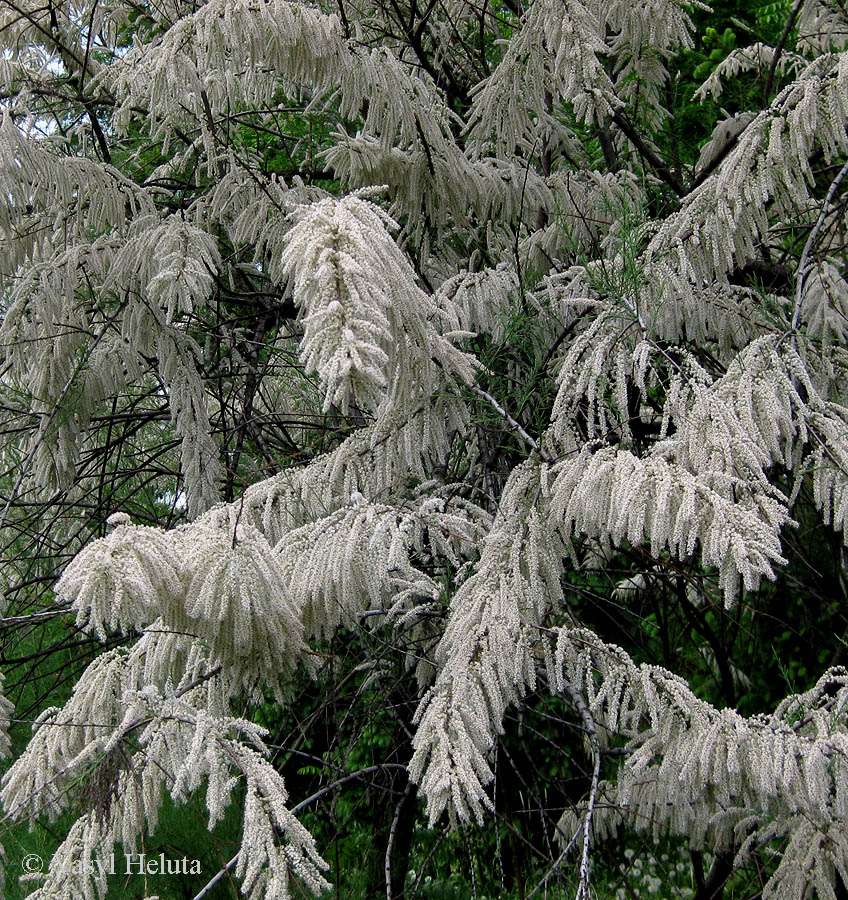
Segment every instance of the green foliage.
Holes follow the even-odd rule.
[[[707,53],[707,58],[695,67],[693,74],[695,79],[704,80],[714,70],[718,63],[722,62],[726,57],[736,46],[736,33],[728,26],[721,34],[713,27],[707,26],[701,38],[701,42],[703,46],[703,53]]]

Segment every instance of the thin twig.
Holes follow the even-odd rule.
[[[525,900],[532,900],[543,888],[546,889],[548,882],[558,869],[571,850],[582,830],[584,826],[580,826],[576,831],[566,846],[548,870],[542,879],[526,897]]]
[[[44,611],[18,616],[0,618],[0,628],[16,624],[27,623],[42,619],[51,618],[67,614],[75,614],[77,610],[69,607],[61,608],[48,611]]]
[[[571,684],[566,681],[563,688],[569,699],[583,721],[584,729],[592,750],[593,768],[591,783],[583,821],[562,852],[543,878],[525,899],[530,900],[541,890],[546,887],[549,880],[560,866],[582,831],[583,836],[579,874],[579,883],[575,900],[591,900],[590,881],[590,865],[591,831],[592,822],[599,784],[601,751],[595,721],[582,696]]]
[[[404,806],[412,792],[415,790],[415,786],[412,782],[408,782],[406,788],[396,806],[390,829],[389,837],[385,854],[385,865],[384,863],[385,876],[386,894],[387,900],[394,900],[392,887],[391,866],[391,859],[394,847],[395,836],[402,811]]]
[[[832,200],[843,178],[848,172],[848,160],[843,166],[831,184],[814,227],[810,233],[803,249],[798,268],[797,283],[794,308],[791,324],[791,332],[796,334],[800,313],[804,286],[808,273],[808,258],[828,213]]]
[[[552,458],[524,428],[521,424],[510,415],[493,396],[475,384],[468,385],[472,391],[485,401],[503,417],[510,427],[509,430],[516,434],[530,447],[537,453],[542,460],[548,463],[552,463]]]
[[[778,65],[791,29],[794,25],[804,0],[795,0],[793,8],[787,20],[783,31],[777,45],[774,50],[773,56],[766,81],[763,88],[762,97],[762,103],[764,107],[767,104],[769,95],[772,89]]]
[[[576,900],[590,900],[590,866],[591,830],[594,808],[599,784],[601,751],[595,721],[582,696],[568,681],[564,681],[564,690],[580,715],[592,750],[593,762],[593,772],[583,825],[583,845],[581,855],[579,882]]]

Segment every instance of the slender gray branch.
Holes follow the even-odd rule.
[[[848,162],[847,160],[831,184],[822,206],[817,220],[805,243],[800,260],[798,268],[797,282],[791,329],[793,333],[797,331],[805,283],[811,267],[808,261],[809,256],[830,209],[831,203],[842,180],[848,172]]]

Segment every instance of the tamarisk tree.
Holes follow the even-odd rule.
[[[0,186],[2,397],[3,651],[7,696],[0,704],[3,830],[18,822],[70,822],[31,897],[102,899],[110,886],[98,858],[145,846],[166,803],[205,805],[210,830],[238,808],[239,851],[227,865],[249,900],[276,900],[329,889],[325,847],[295,814],[309,798],[288,794],[278,749],[256,710],[287,709],[297,683],[331,684],[334,641],[363,649],[360,663],[377,683],[386,658],[396,661],[410,704],[401,799],[384,850],[388,900],[412,889],[398,848],[401,817],[486,829],[503,817],[498,761],[517,716],[559,702],[545,750],[571,772],[555,815],[543,814],[548,882],[588,899],[599,844],[642,832],[692,850],[694,893],[715,898],[732,877],[763,898],[840,897],[848,888],[848,671],[840,667],[846,630],[844,561],[848,527],[848,284],[845,279],[848,149],[848,12],[837,0],[804,0],[749,9],[720,47],[705,6],[669,0],[431,0],[341,0],[315,5],[297,0],[0,0]],[[773,672],[790,661],[769,650],[772,619],[821,648],[776,694],[758,689],[751,661]],[[58,706],[24,693],[28,658],[48,659],[70,643],[81,652],[61,669],[73,684]],[[25,720],[35,720],[28,744],[10,740]],[[46,630],[37,654],[15,650]]]

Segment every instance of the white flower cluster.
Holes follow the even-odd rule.
[[[539,489],[539,464],[525,463],[514,471],[504,491],[499,514],[485,540],[480,562],[452,599],[448,623],[436,650],[437,677],[415,713],[418,727],[413,743],[415,752],[410,763],[410,775],[426,798],[429,819],[432,823],[447,809],[452,818],[483,820],[483,811],[492,807],[484,789],[493,776],[488,757],[506,709],[536,684],[536,669],[531,649],[536,640],[535,629],[552,599],[560,594],[559,581],[564,544],[533,507],[532,499]]]
[[[552,3],[544,0],[530,5],[521,30],[510,43],[503,57],[490,76],[477,87],[469,120],[471,137],[482,143],[493,137],[500,152],[509,151],[517,144],[530,150],[538,129],[556,126],[545,98],[552,95],[574,103],[577,116],[588,123],[604,117],[615,106],[613,85],[599,57],[607,53],[607,48],[601,36],[596,10],[581,2]]]
[[[55,160],[38,142],[25,141],[6,115],[0,128],[0,172],[9,203],[0,211],[0,231],[4,232],[10,265],[23,267],[11,276],[4,274],[0,281],[9,291],[10,309],[0,329],[5,354],[14,366],[12,380],[33,397],[31,411],[40,415],[41,426],[34,433],[24,473],[31,467],[36,482],[49,488],[71,487],[93,407],[140,375],[142,356],[155,354],[168,395],[172,420],[182,439],[182,465],[191,512],[200,513],[216,502],[223,472],[210,431],[203,388],[196,364],[196,348],[186,334],[171,324],[207,300],[220,259],[213,236],[177,215],[162,220],[148,196],[114,169],[102,170],[87,159],[67,158],[55,179],[48,174]],[[115,313],[106,315],[91,306],[89,294],[94,284],[105,294],[123,297]],[[42,234],[37,243],[20,239],[20,234]],[[21,219],[21,209],[30,209],[27,222]],[[77,231],[76,240],[69,246],[72,229]]]
[[[779,531],[790,518],[779,496],[747,491],[745,479],[724,478],[720,489],[659,454],[644,459],[624,450],[606,449],[581,454],[560,469],[552,485],[552,515],[576,532],[620,544],[625,539],[634,545],[648,543],[654,556],[666,548],[682,559],[693,554],[699,545],[702,563],[719,568],[719,583],[728,604],[738,595],[740,575],[746,590],[755,590],[762,576],[774,578],[774,565],[787,562],[781,554]],[[737,500],[728,499],[725,491],[737,489]]]
[[[809,188],[815,183],[808,158],[817,145],[828,160],[844,155],[848,145],[845,128],[848,115],[848,59],[845,54],[825,54],[806,64],[793,83],[782,91],[771,106],[753,117],[736,138],[719,169],[686,196],[678,212],[668,218],[650,241],[644,254],[645,322],[655,336],[675,340],[685,333],[690,339],[704,337],[726,341],[729,327],[737,326],[736,316],[727,317],[723,304],[713,306],[718,286],[728,284],[727,276],[734,266],[742,267],[754,257],[758,240],[767,239],[776,219],[809,204],[816,205]],[[750,319],[743,331],[748,340],[755,336],[760,323]]]
[[[339,115],[353,120],[361,114],[363,100],[369,100],[363,130],[386,141],[396,136],[401,145],[439,146],[455,119],[429,77],[411,73],[387,47],[362,50],[345,41],[339,17],[290,0],[259,3],[254,0],[212,0],[195,11],[185,11],[151,51],[151,47],[135,48],[101,72],[100,77],[121,99],[112,122],[119,132],[125,129],[139,106],[150,110],[152,132],[169,142],[179,128],[201,121],[204,125],[196,143],[208,152],[212,137],[209,116],[218,117],[248,102],[265,108],[278,102],[281,81],[295,93],[304,83],[310,85],[316,98],[331,97],[339,102]],[[207,157],[211,175],[215,173],[214,152]],[[239,60],[238,77],[232,69],[235,59]]]
[[[848,849],[844,828],[848,815],[848,735],[843,708],[848,699],[848,672],[831,668],[808,692],[786,698],[772,714],[746,718],[731,709],[718,710],[696,697],[683,680],[662,668],[636,664],[621,648],[603,642],[591,630],[563,628],[546,648],[548,681],[553,692],[564,693],[567,685],[581,692],[596,723],[607,734],[628,737],[631,751],[618,771],[615,784],[602,784],[604,805],[596,810],[595,830],[599,837],[623,821],[658,836],[669,831],[686,836],[695,847],[735,846],[737,865],[758,848],[776,838],[788,837],[788,844],[762,895],[770,900],[803,893],[806,884],[813,883],[823,896],[833,896],[833,868],[843,869]],[[565,841],[574,833],[579,817],[569,809],[560,822],[560,833]]]
[[[159,529],[128,524],[123,520],[112,519],[118,525],[106,537],[89,544],[67,566],[57,586],[57,595],[72,602],[77,612],[77,625],[91,629],[104,641],[108,632],[132,626],[143,628],[159,616],[163,605],[180,602],[184,596],[183,564],[184,554],[181,531],[166,533]]]
[[[732,78],[741,72],[760,70],[767,75],[775,59],[775,49],[769,45],[758,42],[747,47],[735,48],[722,60],[695,93],[693,99],[702,99],[709,95],[717,101],[723,89],[723,80]],[[807,61],[797,54],[789,52],[784,49],[774,64],[783,72],[788,68],[796,69]],[[747,120],[734,116],[729,121],[747,125],[751,117],[747,114],[743,114]],[[716,127],[720,130],[725,124],[726,120]],[[704,164],[702,155],[699,166]],[[717,137],[714,131],[713,140]]]
[[[385,230],[394,224],[378,207],[347,197],[341,203],[325,199],[294,214],[294,224],[288,234],[283,258],[284,266],[293,276],[295,298],[305,310],[301,351],[306,370],[318,372],[325,393],[324,410],[334,405],[346,411],[350,402],[374,412],[382,402],[388,382],[387,377],[395,336],[389,315],[402,296],[419,294],[411,268]]]
[[[476,512],[471,505],[456,503],[448,504],[438,498],[430,498],[407,509],[365,502],[360,493],[352,505],[293,530],[283,537],[276,548],[297,606],[302,612],[305,630],[313,635],[331,634],[341,624],[350,625],[355,621],[354,614],[365,609],[384,609],[390,615],[426,599],[437,600],[442,589],[437,582],[414,565],[414,557],[446,558],[459,565],[463,556],[473,554],[485,531],[467,514]]]
[[[108,631],[145,628],[158,619],[162,628],[194,637],[207,647],[213,659],[225,665],[236,682],[249,686],[257,679],[280,691],[288,673],[297,666],[303,646],[303,626],[300,611],[291,597],[281,558],[258,530],[248,524],[210,522],[208,516],[186,530],[166,532],[151,528],[121,524],[108,536],[87,546],[67,568],[57,587],[59,595],[71,601],[76,609],[78,625],[90,628],[104,639]]]
[[[105,289],[126,287],[136,281],[140,292],[163,316],[167,324],[191,314],[207,300],[212,290],[213,280],[222,263],[216,242],[210,234],[181,215],[172,214],[163,220],[157,215],[136,217],[128,231],[127,239],[110,264],[108,277],[104,284]]]
[[[243,778],[245,785],[243,841],[236,873],[243,879],[242,892],[248,900],[291,900],[290,871],[316,895],[329,886],[320,873],[327,866],[318,853],[311,836],[288,810],[284,783],[267,758],[261,728],[245,720],[214,714],[206,706],[203,685],[164,694],[149,684],[139,690],[125,689],[121,719],[100,723],[99,732],[72,760],[64,735],[72,731],[71,716],[82,710],[70,708],[77,700],[88,703],[88,716],[104,715],[90,706],[93,696],[74,698],[61,714],[42,718],[37,736],[44,734],[38,770],[43,783],[26,782],[23,761],[27,760],[31,770],[35,759],[23,756],[4,778],[3,801],[14,819],[36,814],[44,801],[38,794],[46,789],[55,797],[57,779],[73,778],[85,764],[103,772],[101,808],[81,815],[53,856],[42,886],[32,895],[40,900],[71,897],[92,900],[106,896],[108,867],[104,865],[116,843],[122,844],[125,853],[134,853],[142,830],[155,828],[165,788],[177,803],[186,802],[192,794],[205,786],[210,829],[220,820],[233,798],[233,790]],[[125,659],[121,655],[101,657],[104,669],[113,671],[107,685],[122,677]],[[123,763],[115,772],[107,769],[117,747],[130,734],[134,741],[121,749]],[[94,683],[103,672],[92,667],[87,672]],[[114,691],[106,697],[114,704]]]
[[[295,302],[304,310],[304,335],[300,351],[307,369],[318,373],[325,393],[324,408],[336,405],[346,412],[349,402],[386,417],[432,394],[432,386],[448,372],[460,381],[470,381],[475,367],[470,358],[453,347],[447,338],[460,335],[452,308],[441,309],[417,286],[415,272],[386,229],[397,226],[380,208],[354,194],[340,200],[326,199],[297,210],[283,250],[283,269],[293,277]]]
[[[716,571],[727,604],[785,564],[780,535],[806,485],[821,516],[848,540],[848,411],[845,406],[848,293],[839,269],[842,239],[841,208],[810,161],[837,166],[848,152],[848,60],[844,13],[820,0],[800,4],[798,54],[757,44],[731,53],[701,90],[702,97],[742,72],[793,79],[765,109],[719,122],[687,184],[652,163],[671,54],[691,45],[691,5],[673,0],[543,0],[485,10],[461,0],[432,7],[423,42],[479,27],[484,74],[465,97],[415,63],[372,5],[341,4],[339,16],[290,0],[166,0],[135,21],[138,42],[106,64],[45,49],[47,65],[110,99],[109,138],[137,144],[138,110],[165,160],[135,182],[107,163],[74,155],[90,124],[31,141],[21,130],[40,91],[15,93],[28,61],[10,43],[0,58],[0,84],[12,105],[0,124],[4,390],[19,391],[34,427],[1,449],[8,469],[47,488],[72,487],[81,453],[103,437],[96,416],[104,400],[165,402],[178,441],[191,524],[168,532],[118,518],[68,564],[55,592],[74,607],[77,625],[104,640],[121,631],[143,633],[133,647],[103,652],[84,672],[65,707],[42,712],[29,746],[3,779],[2,799],[11,818],[59,815],[86,779],[95,790],[99,813],[80,817],[57,854],[37,898],[101,897],[104,879],[66,872],[68,859],[90,857],[155,826],[165,789],[180,803],[204,788],[210,826],[221,819],[238,781],[245,782],[244,837],[236,871],[250,900],[286,900],[295,878],[317,894],[326,887],[315,843],[290,813],[284,784],[264,755],[260,728],[231,716],[230,703],[271,691],[283,701],[297,666],[309,664],[309,644],[363,618],[394,623],[397,648],[416,663],[421,693],[410,773],[426,799],[429,818],[482,819],[491,805],[492,749],[508,708],[546,679],[605,740],[615,733],[629,741],[618,777],[598,790],[617,810],[594,817],[598,835],[621,820],[738,848],[739,859],[772,838],[788,842],[764,895],[800,897],[810,883],[831,898],[835,871],[848,872],[847,674],[837,669],[769,716],[746,718],[699,701],[681,678],[633,660],[586,629],[562,627],[564,570],[588,539],[602,549],[625,545]],[[225,474],[212,423],[275,412],[273,394],[228,405],[223,389],[214,399],[203,367],[257,352],[243,370],[259,381],[265,333],[283,334],[290,301],[300,312],[286,337],[292,369],[353,432],[325,454],[250,487],[234,503],[216,505]],[[539,384],[555,372],[558,391],[548,419],[525,427],[475,382],[482,368],[470,348],[494,348],[530,319],[547,342],[520,335]],[[275,134],[293,96],[329,140],[297,175],[273,173],[243,134]],[[739,276],[811,225],[792,301]],[[511,450],[487,459],[485,428],[472,428],[471,388],[531,450],[518,466]],[[207,352],[189,334],[229,294],[259,312],[256,338],[219,316]],[[76,40],[124,28],[118,4],[79,2],[65,24]],[[18,47],[35,40],[54,7],[0,8],[0,30]],[[675,213],[655,223],[627,210],[656,208],[657,178],[679,196]],[[466,80],[472,70],[453,40],[436,53]],[[9,703],[0,697],[0,756],[8,752]],[[650,576],[621,579],[617,596],[651,588]],[[322,164],[352,193],[327,196]],[[587,818],[573,815],[563,827],[569,837]]]

